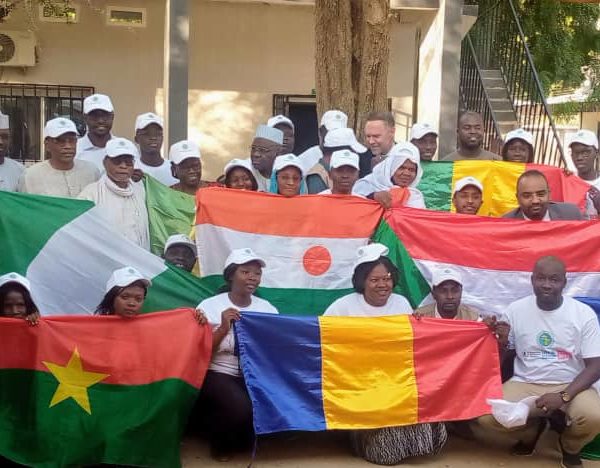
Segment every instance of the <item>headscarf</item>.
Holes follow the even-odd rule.
[[[417,168],[416,177],[408,187],[413,188],[417,187],[423,175],[423,170],[420,164],[420,157],[418,148],[410,142],[403,142],[394,145],[388,154],[385,160],[375,166],[372,173],[357,181],[353,189],[353,192],[363,196],[367,196],[375,192],[388,190],[395,187],[392,178],[396,171],[408,160],[416,164]]]
[[[301,171],[301,179],[299,195],[307,194],[307,188],[305,180],[306,179],[305,175],[307,171],[303,162],[296,156],[290,153],[276,157],[274,162],[273,169],[270,181],[270,185],[269,192],[272,193],[278,194],[277,172],[287,167],[295,167]]]

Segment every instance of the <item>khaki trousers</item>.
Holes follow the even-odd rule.
[[[565,451],[572,454],[579,453],[583,447],[600,433],[600,397],[595,389],[589,388],[579,394],[563,408],[572,423],[561,436],[562,445]],[[515,402],[530,396],[542,396],[543,394],[563,391],[568,385],[537,384],[509,381],[503,384],[504,400]],[[537,425],[538,418],[544,414],[540,409],[534,409],[530,414],[526,425],[514,428],[507,428],[498,423],[491,415],[481,416],[477,421],[483,428],[507,432],[512,432],[515,436],[520,435],[531,434],[531,429]]]

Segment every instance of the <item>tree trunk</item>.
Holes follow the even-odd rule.
[[[381,111],[387,110],[387,77],[389,56],[390,28],[390,15],[389,0],[315,0],[315,71],[316,77],[317,111],[319,116],[328,109],[339,109],[347,113],[349,118],[348,125],[361,134],[364,120],[367,113],[374,110]]]

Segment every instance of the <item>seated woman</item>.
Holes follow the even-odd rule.
[[[250,160],[234,159],[225,165],[224,174],[224,184],[227,188],[248,190],[253,191],[258,191],[258,184],[253,174]]]
[[[151,281],[145,278],[139,271],[132,267],[124,267],[113,272],[106,284],[106,294],[96,309],[95,314],[102,315],[116,315],[126,318],[132,318],[139,314],[143,305],[147,292],[148,287],[151,285]]]
[[[352,192],[380,202],[386,208],[402,205],[414,208],[426,208],[422,193],[416,188],[422,178],[423,170],[420,165],[420,154],[418,148],[411,143],[398,143],[391,149],[385,160],[375,166],[372,173],[357,181]],[[399,193],[392,190],[397,187],[406,188],[408,192],[408,198],[402,197],[396,201],[394,194]]]
[[[213,357],[201,390],[199,403],[209,425],[211,451],[214,457],[221,461],[227,460],[232,452],[249,445],[253,441],[252,407],[239,366],[239,362],[235,352],[235,342],[232,324],[241,318],[241,311],[261,312],[278,314],[277,309],[265,300],[258,298],[254,294],[260,283],[265,262],[249,248],[232,250],[226,261],[223,276],[226,283],[220,294],[202,301],[197,308],[201,316],[205,315],[213,330]]]
[[[273,171],[271,179],[270,193],[275,193],[287,197],[292,197],[298,195],[307,193],[306,185],[304,179],[304,168],[302,162],[292,153],[276,157],[273,166]]]
[[[335,316],[377,316],[411,314],[413,310],[406,298],[392,292],[399,280],[399,272],[386,256],[388,249],[384,245],[375,243],[358,249],[358,258],[355,265],[352,281],[355,292],[336,300],[326,311],[324,315]],[[394,465],[409,457],[437,454],[446,443],[447,433],[444,423],[434,423],[366,430],[351,431],[351,440],[354,452],[359,456],[372,463],[383,465]]]
[[[514,162],[529,163],[534,162],[533,134],[521,128],[520,128],[507,133],[504,144],[502,148],[501,155],[504,161]]]
[[[139,157],[137,147],[127,139],[121,138],[113,138],[106,145],[106,155],[103,162],[106,173],[96,182],[89,185],[79,194],[78,198],[94,201],[98,212],[105,222],[128,239],[146,250],[150,249],[148,212],[146,206],[144,184],[132,181],[135,160]]]
[[[38,323],[40,316],[38,309],[32,299],[30,290],[31,288],[29,280],[18,273],[13,272],[0,276],[0,317],[5,317],[20,318],[24,319],[32,325],[36,325]]]

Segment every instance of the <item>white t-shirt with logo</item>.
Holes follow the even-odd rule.
[[[550,311],[541,310],[537,305],[536,296],[532,295],[511,303],[507,309],[505,319],[510,325],[509,348],[516,350],[513,381],[552,384],[571,383],[585,367],[584,358],[600,357],[600,326],[596,315],[590,307],[572,298],[563,296],[563,304],[557,309]]]
[[[139,159],[136,159],[135,164],[135,168],[141,169],[144,173],[148,174],[156,179],[164,185],[168,187],[176,184],[180,181],[173,176],[171,170],[171,162],[166,160],[159,166],[150,166],[146,164]]]
[[[412,314],[413,310],[407,299],[403,296],[398,294],[392,293],[385,305],[380,307],[370,305],[365,300],[363,295],[355,292],[342,297],[333,302],[327,309],[324,314],[326,316],[367,316],[374,317],[378,316],[397,315]]]
[[[244,307],[239,307],[233,304],[229,298],[228,293],[222,293],[202,301],[196,308],[203,311],[207,319],[213,330],[217,328],[221,325],[221,315],[223,311],[229,308],[234,308],[242,312],[246,311],[278,314],[277,309],[266,300],[253,296],[250,306]],[[238,377],[240,374],[238,357],[234,354],[235,346],[235,340],[233,328],[232,326],[228,333],[223,339],[213,354],[209,369],[218,372]]]

